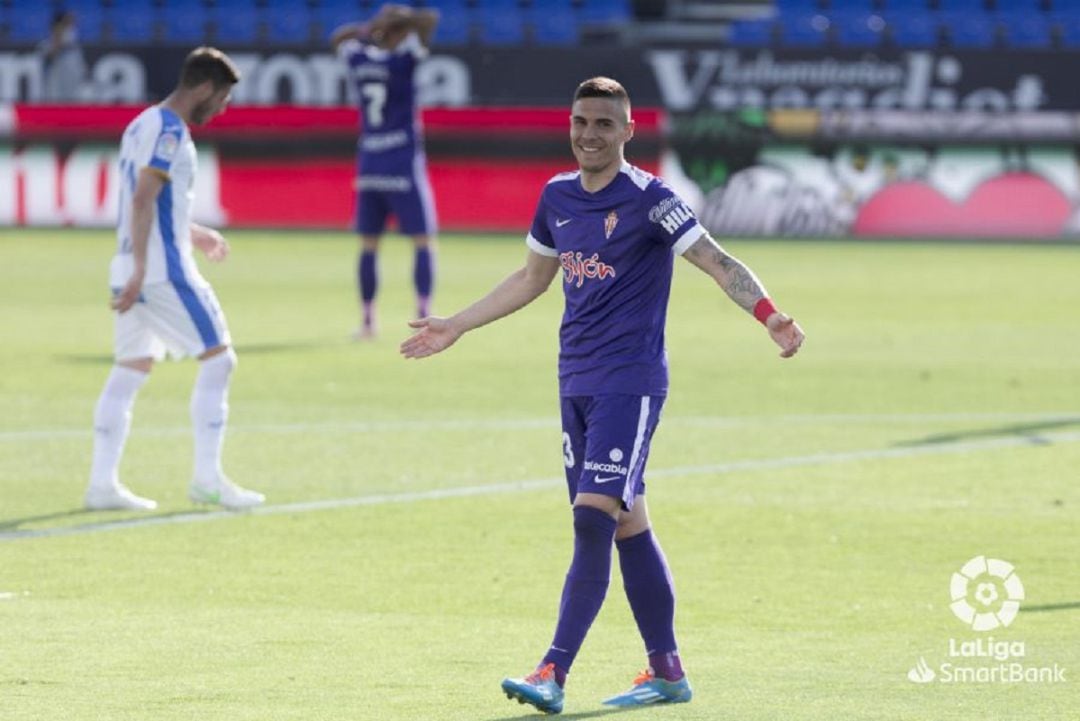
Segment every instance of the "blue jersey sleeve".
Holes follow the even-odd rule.
[[[526,243],[530,249],[539,254],[549,257],[557,257],[558,253],[547,221],[546,191],[541,195],[530,231],[526,239]]]
[[[673,249],[675,253],[681,255],[705,232],[693,212],[675,192],[661,180],[657,179],[645,190],[649,206],[647,214],[653,237],[659,242]]]
[[[161,112],[161,127],[155,139],[148,166],[168,175],[172,164],[175,158],[181,142],[184,130],[183,125],[178,116],[163,108]]]

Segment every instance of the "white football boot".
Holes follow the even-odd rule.
[[[157,509],[157,503],[153,500],[136,495],[125,486],[118,482],[103,486],[90,486],[86,492],[84,499],[84,507],[89,510],[131,510],[149,511]]]
[[[229,510],[240,510],[252,508],[261,505],[265,502],[265,496],[259,492],[241,488],[223,476],[209,483],[194,481],[189,485],[189,499],[196,503],[219,505]]]

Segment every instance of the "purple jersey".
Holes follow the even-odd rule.
[[[385,49],[353,39],[340,43],[337,53],[348,65],[350,82],[354,85],[359,100],[363,132],[359,144],[359,149],[363,157],[375,159],[382,154],[404,148],[416,148],[422,134],[417,106],[414,72],[418,62],[428,54],[415,33],[410,33],[392,50]],[[405,156],[411,164],[411,155],[406,152]]]
[[[666,395],[668,384],[664,331],[675,254],[681,254],[705,232],[691,211],[662,180],[625,162],[616,178],[596,194],[582,189],[579,171],[554,176],[543,189],[527,244],[534,252],[561,260],[565,306],[560,335],[560,392],[563,397],[617,393],[660,396]]]

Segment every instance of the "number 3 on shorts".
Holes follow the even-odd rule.
[[[575,464],[575,459],[572,446],[571,438],[568,432],[563,432],[563,441],[564,461],[566,468],[572,468]]]

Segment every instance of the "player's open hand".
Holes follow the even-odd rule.
[[[782,350],[780,357],[789,359],[797,353],[805,338],[805,334],[792,317],[780,312],[775,312],[767,320],[766,326],[770,335],[774,341]]]
[[[205,254],[208,259],[213,262],[221,262],[227,258],[230,250],[229,245],[221,233],[213,229],[193,225],[191,229],[191,240],[193,245]]]
[[[439,317],[426,317],[421,319],[408,322],[409,326],[417,330],[415,334],[403,342],[400,346],[400,352],[406,358],[424,358],[445,350],[458,340],[462,334],[448,319]]]

